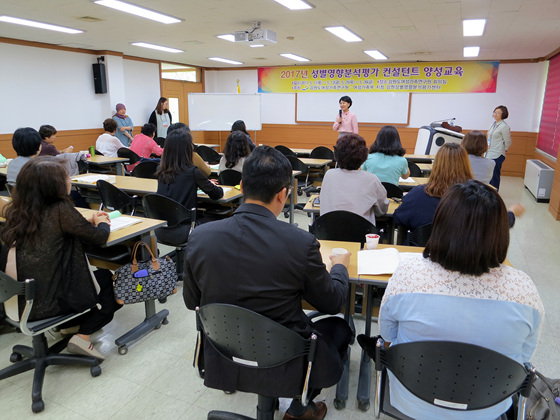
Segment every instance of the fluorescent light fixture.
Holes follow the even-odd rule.
[[[263,44],[250,44],[249,46],[252,48],[257,48],[266,46]]]
[[[72,34],[76,34],[83,33],[84,31],[55,25],[34,21],[23,19],[2,15],[0,17],[0,21],[10,23],[16,24],[38,28],[62,32]]]
[[[325,29],[333,34],[338,37],[347,42],[359,42],[363,40],[363,39],[346,28],[347,27],[341,26],[337,26],[333,27],[325,27]]]
[[[223,58],[219,57],[209,57],[210,60],[226,63],[228,64],[239,65],[243,64],[244,63],[240,62]]]
[[[310,61],[309,59],[293,54],[289,53],[280,54],[280,55],[286,58],[291,59],[296,61],[305,62]]]
[[[387,60],[387,57],[377,50],[365,50],[364,53],[365,53],[373,58],[377,60]]]
[[[486,19],[464,19],[463,22],[463,35],[467,37],[468,36],[482,36],[484,32],[486,21]]]
[[[183,21],[177,18],[144,8],[117,0],[95,0],[94,3],[128,13],[145,18],[166,24],[177,23]]]
[[[168,47],[162,46],[141,42],[137,42],[130,44],[132,45],[151,49],[158,50],[171,53],[184,53],[185,51]]]
[[[225,34],[221,35],[218,35],[217,37],[224,40],[232,42],[235,42],[235,36],[232,34]]]
[[[480,47],[476,46],[471,46],[473,47],[464,47],[463,50],[463,57],[467,58],[468,57],[476,57],[479,55]]]
[[[291,10],[300,10],[311,9],[313,6],[302,0],[274,0],[278,3],[290,9]]]

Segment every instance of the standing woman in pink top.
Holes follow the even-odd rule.
[[[358,123],[355,114],[351,113],[349,110],[352,104],[352,99],[348,96],[344,96],[339,99],[340,108],[339,112],[337,116],[333,125],[333,130],[339,132],[339,138],[346,134],[358,134]]]

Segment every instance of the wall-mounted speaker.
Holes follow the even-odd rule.
[[[92,64],[93,70],[93,77],[95,93],[98,94],[103,94],[107,93],[106,73],[105,68],[105,64],[98,63],[96,64]]]

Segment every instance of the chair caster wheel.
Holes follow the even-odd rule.
[[[90,369],[90,373],[92,377],[97,377],[101,375],[102,371],[101,367],[97,365],[98,366],[92,366]]]
[[[121,355],[126,355],[128,352],[128,347],[125,345],[118,347],[118,353]]]
[[[161,323],[157,324],[154,328],[156,330],[160,329],[161,327]]]
[[[364,402],[358,401],[358,406],[359,410],[364,411],[364,412],[368,410],[370,406],[370,403],[368,402]]]
[[[164,325],[167,325],[169,322],[167,317],[166,317],[162,320],[162,324]]]
[[[354,333],[351,337],[350,341],[350,345],[353,345],[355,342],[355,336]]]
[[[306,193],[306,197],[310,197],[311,195],[311,193],[307,192]]]
[[[167,302],[167,297],[163,297],[165,298],[160,298],[158,299],[159,303],[163,304]]]
[[[289,218],[289,213],[284,213],[284,217],[287,218]]]
[[[40,400],[34,401],[32,403],[32,409],[33,413],[38,413],[43,411],[45,406],[44,403],[44,402],[41,398]]]
[[[345,408],[346,406],[346,401],[344,400],[340,400],[335,398],[333,402],[334,407],[338,410],[341,410]]]
[[[302,196],[303,192],[302,191],[298,191],[297,194],[298,196]]]
[[[23,355],[19,353],[13,352],[10,356],[10,362],[15,363],[20,361],[23,360]]]

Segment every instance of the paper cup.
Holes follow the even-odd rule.
[[[343,255],[349,252],[346,249],[342,248],[333,248],[332,251],[332,255],[338,256]]]
[[[377,249],[377,247],[379,242],[380,236],[376,234],[367,234],[365,235],[366,239],[366,248],[369,250],[373,249]]]

